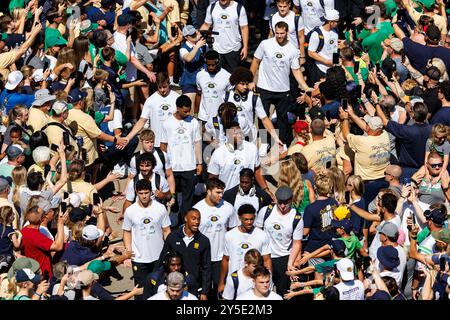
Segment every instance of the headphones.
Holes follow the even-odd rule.
[[[256,192],[256,189],[254,185],[250,190],[249,192],[249,196],[251,197],[255,196]],[[238,186],[238,191],[239,195],[244,196],[245,196],[245,193],[239,184]]]
[[[233,97],[236,102],[240,102],[240,101],[244,102],[248,100],[248,93],[240,95],[238,93],[234,93]]]

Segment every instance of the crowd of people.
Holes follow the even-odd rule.
[[[449,164],[450,142],[450,4],[443,0],[12,0],[4,2],[0,18],[0,106],[2,114],[0,167],[0,299],[7,300],[399,300],[448,300],[450,296]],[[120,296],[106,289],[124,268],[131,268],[134,286],[124,287]]]

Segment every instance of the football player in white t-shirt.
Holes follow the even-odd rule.
[[[188,292],[184,290],[185,284],[185,278],[183,274],[179,272],[175,271],[168,274],[167,279],[167,289],[164,291],[158,293],[147,299],[150,300],[198,300],[198,298]]]
[[[254,288],[238,296],[235,300],[284,300],[281,296],[270,290],[271,285],[270,276],[271,276],[270,272],[266,267],[262,266],[258,266],[254,271],[252,276],[254,284]]]

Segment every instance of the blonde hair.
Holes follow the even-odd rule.
[[[142,130],[139,137],[141,141],[153,141],[155,140],[155,136],[154,132],[150,129],[145,129],[143,130]]]
[[[85,110],[88,111],[93,109],[94,101],[94,92],[92,88],[85,88],[81,90],[87,93],[87,95],[85,99]]]
[[[12,178],[14,186],[14,189],[12,199],[13,204],[17,207],[19,207],[20,201],[20,191],[21,187],[26,185],[27,181],[27,171],[25,167],[21,165],[16,167],[12,170]]]
[[[24,8],[16,8],[12,10],[11,15],[12,19],[17,22],[18,22],[19,19],[25,10]],[[14,31],[16,31],[15,29]]]
[[[347,184],[349,184],[353,187],[353,191],[359,196],[362,196],[364,193],[364,184],[362,179],[361,176],[357,175],[352,175],[348,177]]]
[[[295,163],[292,159],[281,161],[280,168],[279,183],[278,187],[285,186],[290,187],[293,191],[293,203],[296,208],[302,203],[304,196],[304,182],[301,178],[301,175]]]
[[[335,199],[339,202],[343,202],[345,199],[345,175],[343,171],[336,167],[332,167],[328,169],[328,173],[330,176],[333,182],[333,190]]]
[[[71,72],[77,71],[78,67],[76,64],[76,57],[74,49],[67,47],[62,47],[58,54],[57,61],[55,67],[66,63],[70,63],[72,64],[74,68]]]
[[[22,72],[24,79],[31,77],[35,69],[33,66],[29,65],[25,65],[19,70]]]
[[[446,81],[449,80],[448,72],[447,71],[446,66],[443,60],[439,58],[435,57],[433,58],[431,58],[428,63],[428,66],[434,66],[439,69],[439,70],[441,74],[440,80]]]
[[[430,138],[432,138],[433,141],[437,136],[439,134],[444,135],[445,133],[446,137],[448,135],[448,131],[447,126],[441,123],[437,123],[432,126],[432,132]]]
[[[330,196],[331,193],[332,195],[333,189],[333,181],[331,175],[324,171],[320,171],[315,174],[314,179],[314,187],[316,191],[319,196]]]
[[[102,80],[106,80],[107,79],[109,75],[108,72],[102,69],[97,69],[94,74],[93,77],[94,81],[99,82]]]
[[[409,91],[418,86],[418,82],[416,80],[410,79],[406,79],[401,85],[403,91]]]
[[[13,209],[9,206],[5,206],[0,209],[0,222],[2,225],[2,230],[1,235],[0,237],[3,238],[6,228],[6,226],[10,225],[10,219],[14,214]]]

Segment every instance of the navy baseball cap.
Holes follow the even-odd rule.
[[[70,103],[74,104],[86,98],[87,94],[86,92],[79,90],[81,89],[76,88],[76,89],[71,90],[68,96],[68,99]]]
[[[342,228],[348,234],[352,231],[353,227],[352,223],[350,219],[336,220],[334,218],[331,222],[331,225],[336,228]]]
[[[379,261],[386,269],[391,270],[392,270],[399,266],[400,262],[399,255],[397,249],[390,245],[386,246],[383,246],[378,249],[377,253],[377,257]]]
[[[337,240],[333,240],[331,244],[331,247],[334,253],[338,256],[345,256],[346,247],[344,241],[336,239]]]
[[[132,17],[128,14],[122,14],[117,18],[117,22],[119,26],[125,26],[132,23]]]

